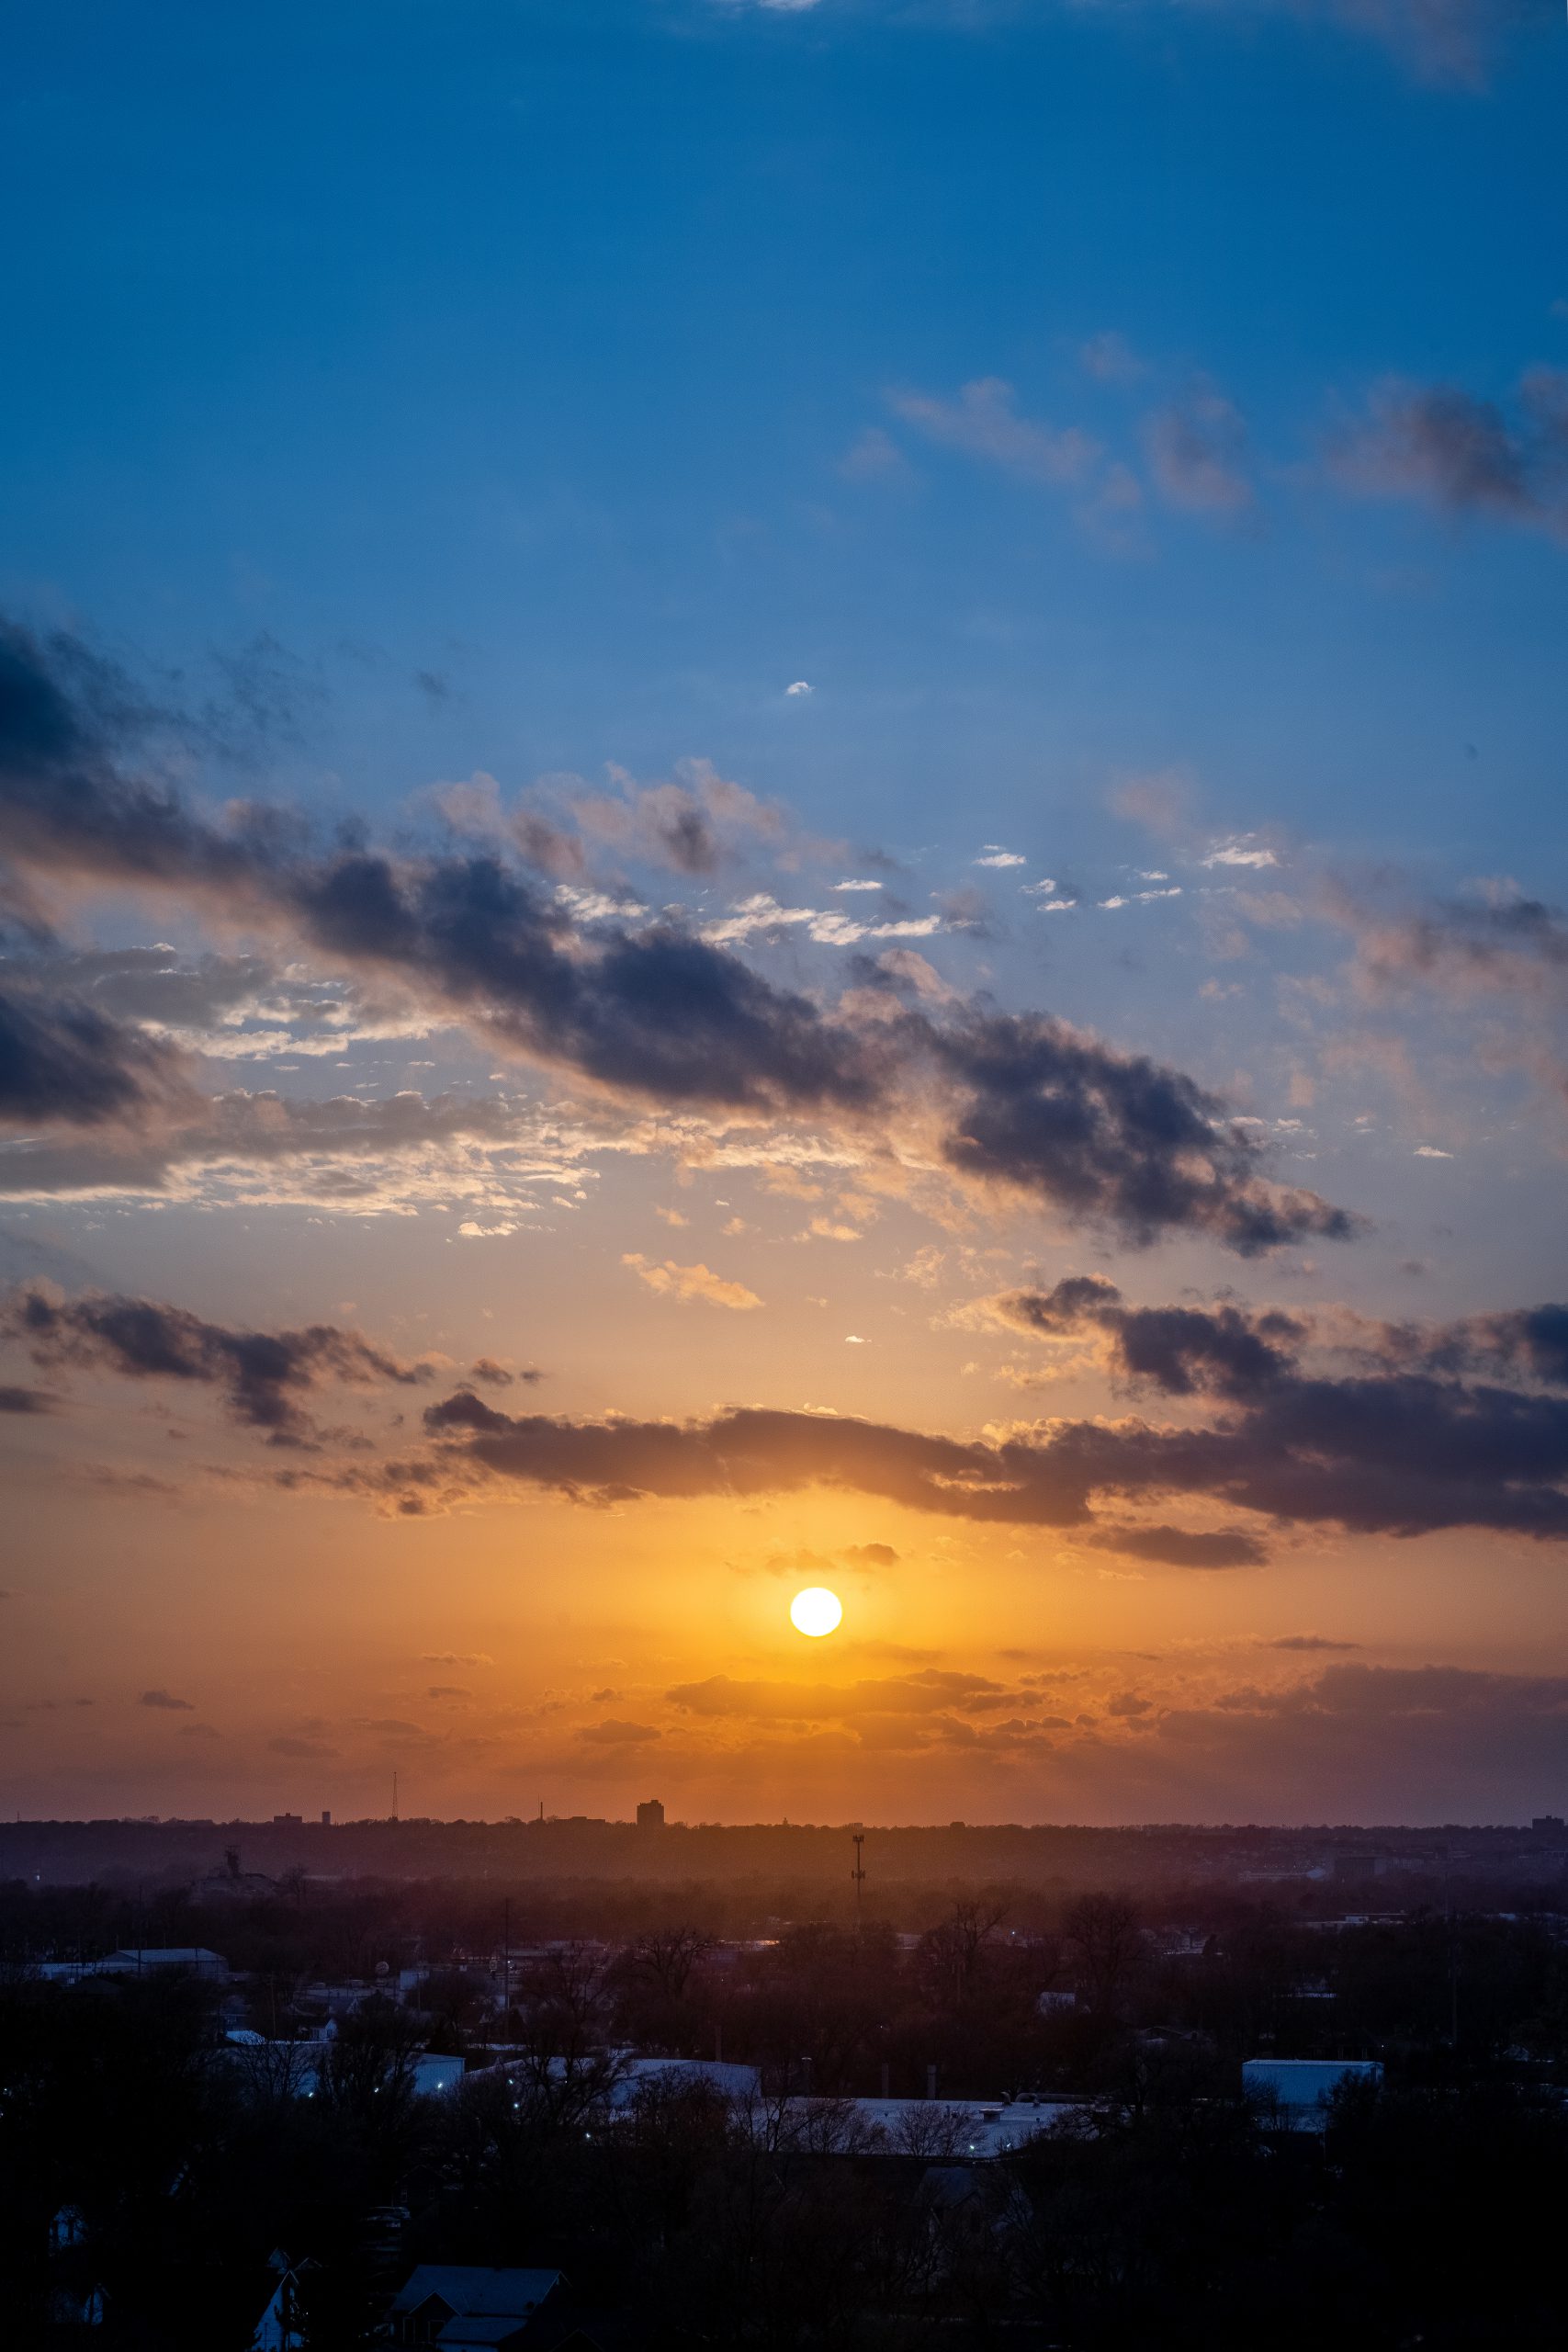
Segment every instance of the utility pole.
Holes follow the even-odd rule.
[[[863,1922],[863,1907],[862,1892],[865,1877],[863,1858],[864,1832],[852,1833],[855,1854],[855,1862],[851,1873],[855,1892],[855,1922],[857,1938],[861,1932]]]

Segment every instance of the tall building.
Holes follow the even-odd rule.
[[[651,1830],[660,1828],[665,1825],[665,1810],[661,1802],[656,1798],[638,1804],[636,1814],[637,1826],[641,1830]]]

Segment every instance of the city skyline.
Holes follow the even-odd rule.
[[[1568,36],[1545,6],[657,5],[299,7],[255,28],[170,5],[150,37],[109,6],[19,28],[3,165],[24,234],[4,263],[17,356],[0,396],[0,1431],[6,1490],[0,1806],[25,1816],[373,1815],[397,1770],[406,1812],[629,1815],[657,1788],[673,1821],[1512,1821],[1561,1812],[1568,1764],[1568,1275],[1562,1250],[1568,952],[1560,669],[1568,562],[1568,283],[1553,214]],[[802,1633],[790,1604],[820,1586],[843,1607]]]

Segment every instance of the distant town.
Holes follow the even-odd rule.
[[[1020,1824],[880,1826],[784,1823],[732,1826],[671,1820],[656,1797],[639,1804],[633,1821],[540,1813],[492,1822],[389,1816],[351,1820],[284,1812],[258,1821],[141,1817],[95,1820],[0,1822],[0,1875],[47,1883],[189,1880],[215,1901],[286,1875],[411,1878],[491,1876],[714,1882],[774,1876],[837,1888],[853,1861],[851,1840],[863,1831],[868,1865],[880,1887],[992,1878],[1032,1886],[1118,1883],[1157,1885],[1219,1878],[1245,1883],[1486,1880],[1538,1869],[1551,1878],[1568,1869],[1568,1819],[1547,1812],[1522,1826],[1143,1826],[1113,1828]]]
[[[1540,2342],[1557,2297],[1555,2202],[1568,2169],[1568,1829],[1550,1813],[1519,1829],[684,1826],[649,1798],[632,1820],[10,1823],[0,1829],[0,2165],[16,2343],[188,2352],[368,2352],[389,2344],[474,2352],[673,2352],[677,2346],[1197,2347],[1244,2343],[1260,2298],[1282,2345]]]

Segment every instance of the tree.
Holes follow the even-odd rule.
[[[1136,1911],[1126,1896],[1103,1893],[1082,1896],[1066,1911],[1063,1928],[1089,2007],[1099,2015],[1114,2016],[1119,1999],[1137,1967],[1142,1952],[1142,1937]]]

